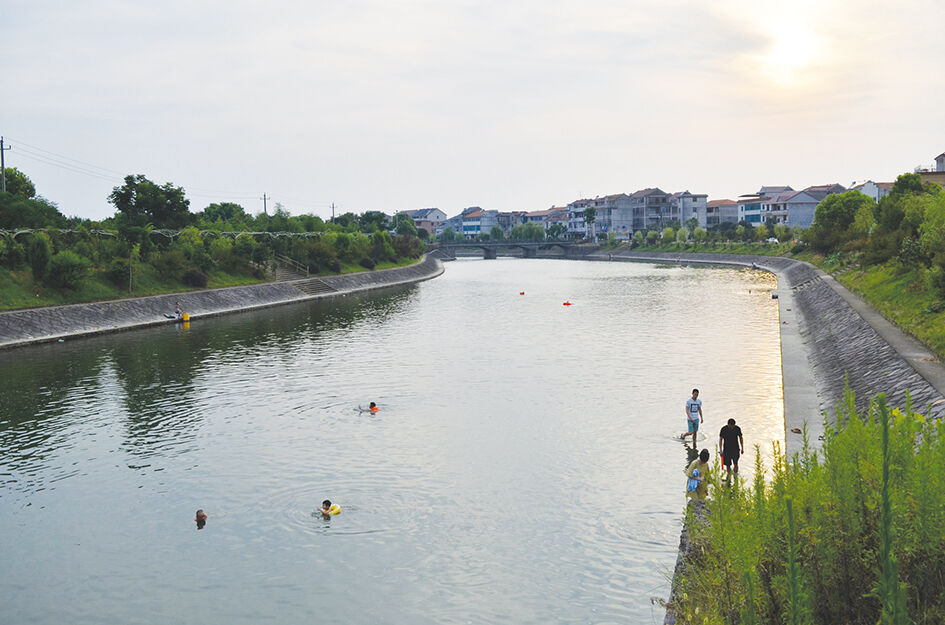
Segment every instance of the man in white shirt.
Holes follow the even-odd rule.
[[[702,403],[698,398],[699,394],[698,389],[693,389],[691,398],[686,401],[687,432],[683,433],[681,437],[683,440],[691,434],[694,446],[696,443],[698,430],[701,422],[703,422]]]

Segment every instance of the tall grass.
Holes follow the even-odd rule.
[[[828,425],[822,449],[817,453],[808,446],[788,460],[775,445],[770,476],[759,473],[750,484],[718,482],[710,485],[706,525],[691,528],[696,547],[677,585],[677,623],[720,624],[747,623],[885,624],[915,623],[922,625],[945,622],[945,427],[940,420],[928,420],[910,408],[889,409],[880,395],[861,413],[856,412],[854,394],[848,392],[838,411],[835,428]]]

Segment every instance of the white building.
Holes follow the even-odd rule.
[[[856,181],[852,182],[848,190],[853,190],[858,191],[870,197],[877,202],[884,197],[888,195],[892,188],[893,182],[883,182],[877,183],[870,180],[864,181]]]

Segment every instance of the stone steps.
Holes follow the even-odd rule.
[[[319,278],[309,278],[311,279],[296,280],[290,285],[307,295],[317,295],[327,293],[333,293],[338,291]]]
[[[275,268],[275,281],[292,281],[306,279],[307,276],[286,266],[280,265]]]

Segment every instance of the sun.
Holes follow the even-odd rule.
[[[818,49],[818,43],[812,32],[807,28],[798,25],[793,27],[780,28],[772,32],[771,43],[761,62],[776,80],[796,80],[804,70],[810,67],[817,61]]]

